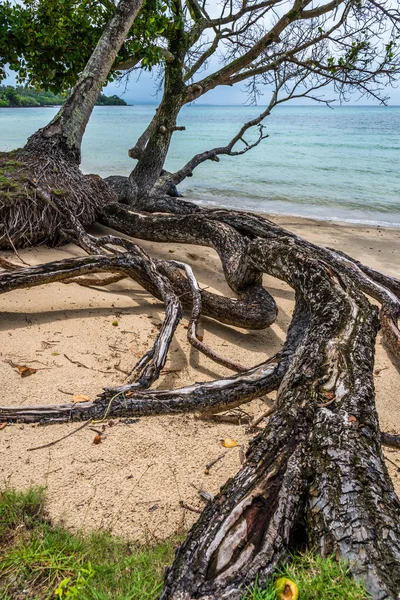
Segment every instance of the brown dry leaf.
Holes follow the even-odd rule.
[[[335,398],[335,394],[333,392],[327,391],[322,395],[328,400],[332,400],[331,399]]]
[[[6,429],[4,428],[7,426],[7,422],[4,422],[0,423],[0,430]]]
[[[203,342],[204,338],[204,337],[203,335],[199,335],[197,336],[199,341],[202,342]]]
[[[24,365],[16,365],[16,368],[21,377],[26,377],[34,374],[38,371],[35,369],[31,368]]]
[[[235,447],[239,445],[236,441],[231,438],[226,438],[221,440],[221,445],[226,448],[231,448]]]
[[[97,444],[96,445],[101,443],[102,441],[102,437],[100,433],[97,433],[93,440],[93,444]]]
[[[89,401],[89,396],[82,394],[77,394],[72,397],[72,402],[76,403],[85,402]]]

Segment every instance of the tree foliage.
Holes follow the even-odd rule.
[[[115,10],[115,4],[110,0],[99,1],[93,0],[27,0],[17,4],[8,0],[0,5],[0,80],[6,76],[5,68],[8,63],[11,70],[17,71],[18,82],[24,82],[58,93],[72,88],[84,68],[106,24]],[[167,5],[164,0],[147,0],[133,26],[116,60],[116,66],[139,54],[144,66],[149,68],[161,60],[162,55],[153,42],[163,32],[167,25]],[[109,73],[109,82],[119,74],[116,69]]]

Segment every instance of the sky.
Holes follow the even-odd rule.
[[[129,104],[156,103],[158,104],[161,98],[161,93],[157,91],[158,87],[155,75],[147,72],[143,72],[139,79],[134,74],[128,83],[122,83],[114,82],[106,86],[104,93],[111,95],[115,94],[122,97]],[[244,84],[238,84],[231,87],[221,86],[209,92],[203,97],[197,100],[195,104],[222,105],[236,105],[245,104],[247,100],[247,96],[244,89]],[[400,105],[400,86],[397,89],[387,88],[387,93],[390,97],[389,105]],[[376,100],[363,98],[359,101],[355,95],[348,104],[359,104],[377,105]],[[261,105],[268,104],[270,95],[266,87],[258,102]],[[314,104],[316,103],[306,99],[302,101],[297,99],[293,104]],[[327,87],[324,93],[330,99],[334,96]]]

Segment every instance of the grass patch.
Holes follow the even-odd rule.
[[[171,540],[152,547],[137,547],[104,532],[89,535],[73,534],[58,526],[54,526],[45,518],[43,489],[35,489],[22,493],[6,491],[0,495],[0,597],[4,600],[49,600],[54,598],[85,600],[156,600],[161,592],[163,571],[166,565],[172,562],[176,540]]]
[[[290,563],[278,569],[269,585],[263,589],[256,585],[249,590],[244,600],[277,600],[274,588],[274,581],[280,577],[287,577],[296,583],[299,589],[299,600],[368,600],[369,596],[362,584],[357,582],[350,576],[347,566],[343,562],[339,562],[333,557],[323,559],[319,556],[308,553],[303,553],[292,557]]]
[[[44,506],[44,488],[39,488],[21,492],[6,490],[0,494],[0,599],[9,600],[157,600],[161,591],[164,567],[172,562],[175,547],[179,540],[175,538],[152,547],[139,547],[104,532],[87,535],[70,533],[61,527],[52,525],[46,517]],[[345,565],[332,558],[325,559],[307,553],[294,556],[289,564],[278,569],[270,583],[263,589],[256,585],[247,591],[243,600],[276,600],[274,581],[279,577],[287,577],[295,582],[300,590],[299,600],[366,600],[368,596],[363,587],[351,578]]]

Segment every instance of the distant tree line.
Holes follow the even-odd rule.
[[[0,86],[0,107],[32,107],[62,105],[65,102],[66,94],[56,94],[52,92],[23,86],[12,87],[14,86]],[[101,94],[98,97],[96,104],[104,106],[121,105],[125,106],[128,104],[125,101],[116,95],[108,96]]]

